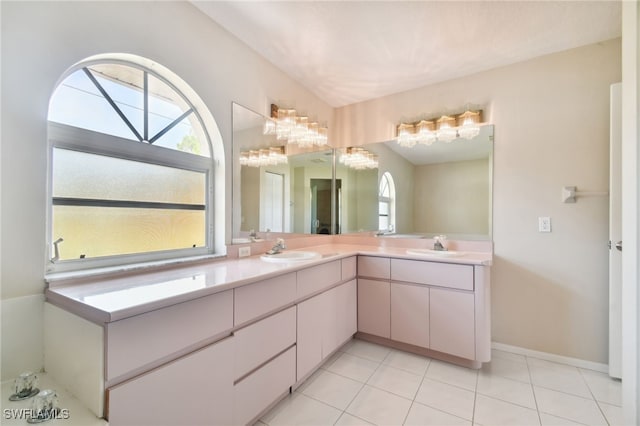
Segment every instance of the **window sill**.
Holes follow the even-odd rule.
[[[90,278],[99,279],[117,276],[117,275],[126,274],[150,272],[155,272],[164,268],[184,266],[210,260],[216,260],[226,258],[227,254],[209,254],[203,255],[156,261],[129,264],[74,271],[49,273],[44,275],[44,280],[51,288],[59,285],[75,283],[78,281],[83,281]]]

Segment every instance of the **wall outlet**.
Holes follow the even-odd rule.
[[[542,232],[547,233],[551,232],[551,218],[549,217],[540,217],[538,218],[539,232],[544,233]]]
[[[238,256],[241,257],[247,257],[251,255],[251,248],[250,246],[246,246],[244,247],[240,247],[238,250]]]

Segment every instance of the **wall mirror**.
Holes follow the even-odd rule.
[[[463,139],[405,148],[392,141],[369,144],[359,147],[376,156],[377,165],[370,168],[354,167],[343,161],[349,149],[345,148],[304,151],[283,145],[275,136],[262,134],[265,117],[240,105],[233,103],[233,229],[232,242],[244,242],[250,232],[282,232],[301,235],[310,234],[376,232],[381,237],[429,237],[440,234],[459,239],[490,240],[492,232],[492,205],[493,125],[483,125],[479,135],[470,140]],[[268,164],[266,156],[286,155],[286,162]],[[262,155],[264,163],[259,162]]]
[[[241,241],[253,231],[263,233],[269,232],[303,234],[329,234],[333,232],[336,213],[332,215],[333,151],[329,146],[312,149],[301,149],[291,145],[285,146],[283,141],[278,141],[275,135],[265,135],[263,130],[265,121],[265,117],[240,105],[233,103],[233,241]]]

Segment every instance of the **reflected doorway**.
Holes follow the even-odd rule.
[[[332,179],[310,179],[311,201],[311,225],[310,232],[313,234],[331,234],[335,222],[335,232],[339,233],[340,227],[339,220],[341,185],[341,179],[336,179],[336,184],[335,205],[336,207],[334,220],[332,222]]]
[[[263,223],[261,223],[260,229],[269,230],[275,232],[284,232],[284,175],[267,171],[266,170],[263,191],[264,195],[263,204],[263,213],[261,216]]]

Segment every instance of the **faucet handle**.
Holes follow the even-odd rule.
[[[286,247],[285,240],[283,238],[279,238],[276,240],[276,244],[282,249],[286,249]]]

